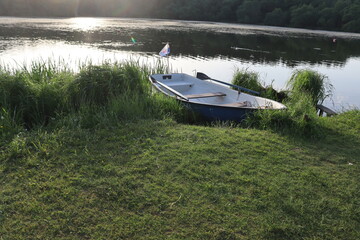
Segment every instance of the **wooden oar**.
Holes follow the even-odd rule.
[[[205,80],[210,80],[221,83],[222,84],[230,86],[240,90],[248,92],[256,95],[260,95],[260,93],[243,87],[236,85],[224,82],[219,80],[213,79],[208,76],[205,74],[201,72],[197,72],[196,78],[197,77],[198,79]]]

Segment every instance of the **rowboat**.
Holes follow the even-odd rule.
[[[188,108],[195,112],[202,118],[207,121],[234,121],[239,122],[243,120],[248,116],[256,111],[261,111],[266,109],[277,110],[286,109],[286,106],[274,100],[252,95],[253,94],[257,95],[260,93],[245,88],[208,77],[205,73],[198,72],[196,77],[183,73],[161,74],[154,74],[149,76],[149,80],[154,88],[167,96],[174,97]],[[238,90],[231,89],[233,88]]]

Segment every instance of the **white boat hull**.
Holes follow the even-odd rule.
[[[234,90],[220,84],[212,82],[211,80],[202,80],[186,74],[176,73],[172,74],[155,74],[150,76],[150,80],[155,88],[166,95],[176,98],[195,112],[201,115],[205,120],[236,121],[240,121],[253,112],[264,109],[272,109],[276,110],[285,109],[287,108],[282,104],[273,100],[251,95],[240,91]]]

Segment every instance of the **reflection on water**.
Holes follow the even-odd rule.
[[[71,18],[69,21],[70,24],[73,24],[69,26],[70,29],[82,31],[89,31],[97,29],[102,27],[103,20],[99,18],[86,18],[80,17],[82,18]]]
[[[69,65],[77,67],[83,62],[101,63],[106,60],[116,61],[133,59],[152,64],[159,60],[158,53],[165,43],[170,41],[171,51],[169,62],[174,70],[191,74],[195,71],[202,71],[215,78],[230,81],[236,68],[246,68],[258,72],[266,84],[272,84],[279,89],[284,88],[287,81],[295,69],[304,68],[311,68],[328,76],[336,90],[334,100],[337,109],[353,105],[360,108],[360,98],[357,93],[360,89],[358,82],[360,59],[360,35],[356,34],[316,31],[269,27],[199,22],[122,19],[84,18],[52,19],[0,18],[0,64],[12,67],[21,66],[34,60],[44,60],[51,59],[57,61],[66,60]],[[136,39],[136,45],[131,41],[132,37]]]

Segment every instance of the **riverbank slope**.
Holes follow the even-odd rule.
[[[170,120],[139,120],[134,122],[126,121],[111,125],[104,125],[89,129],[62,127],[51,130],[47,128],[21,132],[0,149],[0,235],[5,239],[205,239],[359,239],[360,209],[359,173],[360,159],[360,111],[351,111],[323,120],[322,137],[312,140],[287,136],[268,130],[246,129],[227,125],[201,126],[180,124]]]

